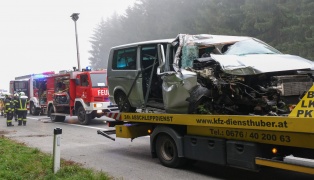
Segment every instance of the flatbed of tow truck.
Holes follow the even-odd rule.
[[[154,112],[148,113],[144,112],[132,113],[127,113],[115,111],[106,113],[107,116],[116,120],[116,121],[108,123],[111,127],[115,126],[115,131],[98,131],[98,133],[113,140],[116,140],[110,134],[116,133],[116,137],[127,138],[133,139],[139,137],[149,135],[151,136],[151,149],[153,157],[156,153],[163,165],[170,167],[176,167],[176,163],[167,163],[167,157],[171,162],[173,157],[176,160],[185,158],[197,160],[204,160],[210,162],[253,170],[258,170],[259,166],[266,166],[310,174],[314,174],[314,114],[313,110],[314,104],[314,85],[288,116],[253,116],[231,115],[210,115],[188,114],[171,114]],[[166,150],[159,150],[166,146],[173,148],[171,153],[178,157],[164,156],[163,158],[161,153],[167,154]],[[171,137],[166,141],[158,140],[160,136],[166,136]]]

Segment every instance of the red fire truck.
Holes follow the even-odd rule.
[[[54,75],[47,78],[47,97],[48,117],[50,117],[52,121],[63,122],[68,115],[73,116],[78,116],[79,124],[85,125],[89,124],[92,119],[103,116],[105,112],[109,111],[108,108],[110,105],[107,82],[106,84],[107,78],[106,71],[92,71],[87,68],[80,71],[61,71],[57,74]]]
[[[10,81],[10,89],[9,91],[12,95],[19,92],[24,92],[27,97],[28,95],[30,103],[29,104],[29,108],[30,114],[34,115],[45,114],[47,113],[47,99],[46,95],[47,91],[47,77],[52,75],[55,74],[53,70],[48,72],[44,72],[39,74],[32,74],[16,77],[15,76],[15,80]]]

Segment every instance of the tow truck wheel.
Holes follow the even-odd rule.
[[[178,157],[178,154],[177,147],[174,141],[170,136],[166,135],[160,135],[157,137],[156,146],[156,150],[157,156],[161,163],[162,164],[167,167],[174,168],[175,168],[181,167],[187,163],[186,159],[181,157]]]
[[[54,113],[54,110],[52,106],[49,110],[50,117],[51,121],[56,122],[64,122],[65,118],[65,116],[61,116],[53,115],[51,114]]]
[[[37,110],[36,109],[36,108],[33,102],[30,104],[30,114],[35,115],[39,115],[39,111]]]
[[[122,92],[118,92],[115,97],[115,100],[117,104],[120,111],[123,112],[135,112],[136,108],[132,107],[129,102],[126,95],[124,95],[126,94]]]
[[[86,113],[84,107],[82,106],[81,105],[78,109],[77,113],[78,119],[81,125],[87,125],[89,124],[91,119],[92,119],[90,113],[86,119],[85,117]]]

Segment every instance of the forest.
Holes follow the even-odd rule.
[[[101,20],[95,27],[90,39],[91,47],[89,61],[92,68],[107,68],[107,61],[109,53],[111,47],[123,44],[158,39],[174,38],[179,34],[208,34],[249,36],[257,38],[271,45],[283,53],[297,55],[312,60],[314,60],[314,1],[310,0],[210,0],[137,0],[134,6],[128,8],[123,15],[113,14],[110,18]]]

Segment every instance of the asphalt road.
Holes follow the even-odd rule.
[[[174,169],[165,167],[160,164],[158,159],[153,159],[150,154],[149,137],[145,137],[134,139],[132,143],[129,139],[117,139],[113,141],[97,134],[97,130],[106,130],[111,129],[106,126],[106,120],[111,120],[104,118],[93,120],[91,125],[87,126],[79,125],[76,117],[68,118],[62,123],[56,123],[50,122],[48,118],[44,116],[29,116],[27,126],[17,126],[17,122],[13,122],[14,127],[6,127],[6,121],[1,115],[0,120],[0,134],[20,142],[24,143],[28,146],[37,148],[46,153],[53,154],[53,130],[56,128],[62,128],[61,143],[61,157],[65,159],[74,161],[83,164],[83,166],[105,172],[117,179],[134,180],[144,179],[155,180],[192,180],[215,179],[238,179],[271,180],[283,179],[287,180],[302,179],[314,179],[314,176],[293,172],[269,168],[262,168],[260,172],[255,172],[229,167],[224,167],[207,163],[198,162],[183,169]]]

